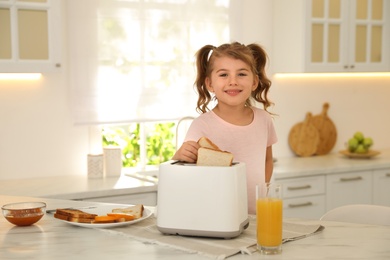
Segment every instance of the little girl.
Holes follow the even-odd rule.
[[[224,44],[218,47],[207,45],[201,48],[196,55],[197,77],[195,82],[198,94],[197,111],[202,114],[193,121],[188,131],[183,144],[177,151],[172,159],[188,162],[197,162],[197,153],[199,146],[197,142],[200,137],[205,136],[213,142],[222,150],[228,151],[233,154],[235,162],[242,162],[246,164],[247,174],[248,204],[248,210],[250,214],[256,214],[256,197],[255,190],[256,184],[263,182],[270,182],[273,170],[273,163],[272,146],[277,140],[276,134],[271,116],[267,109],[272,104],[268,99],[267,95],[272,82],[266,77],[265,70],[267,56],[264,50],[257,44],[245,45],[235,42],[230,44]],[[207,107],[212,99],[216,99],[217,105],[211,110]],[[264,109],[256,108],[253,100],[261,103]]]

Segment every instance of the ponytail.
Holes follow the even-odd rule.
[[[267,54],[262,47],[257,44],[251,44],[247,46],[252,52],[255,62],[256,71],[259,79],[258,87],[253,91],[251,96],[258,102],[262,103],[265,110],[267,111],[267,108],[273,104],[268,98],[268,93],[271,86],[271,81],[267,76],[265,70],[266,65],[268,58]]]
[[[196,59],[197,77],[195,83],[196,89],[199,95],[197,103],[197,111],[203,113],[207,112],[209,110],[207,106],[211,100],[211,96],[206,86],[205,81],[206,78],[210,73],[208,64],[212,54],[212,52],[215,47],[211,45],[206,45],[199,50],[196,54]]]

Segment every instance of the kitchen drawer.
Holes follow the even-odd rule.
[[[351,172],[336,174],[331,174],[326,177],[326,196],[327,194],[326,203],[326,207],[327,211],[340,206],[351,204],[372,204],[372,171],[359,171],[357,172]]]
[[[283,200],[283,218],[298,218],[315,219],[319,219],[325,212],[325,195],[315,195],[317,196],[312,196],[296,198],[286,199]]]
[[[325,194],[325,176],[320,175],[318,176],[308,177],[296,178],[276,180],[277,183],[282,184],[282,195],[284,199],[313,195]]]
[[[390,169],[378,169],[373,172],[373,204],[388,206],[390,206]]]

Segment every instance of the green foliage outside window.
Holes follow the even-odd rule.
[[[140,125],[138,122],[127,126],[109,127],[104,127],[102,132],[103,140],[103,147],[110,146],[119,146],[122,150],[122,159],[123,167],[133,167],[137,166],[141,159],[140,142],[141,142]],[[147,156],[146,161],[146,165],[157,165],[171,159],[175,152],[174,131],[175,123],[165,123],[147,124],[146,135],[146,152]]]
[[[147,161],[148,159],[147,165],[157,165],[163,162],[167,161],[171,159],[175,152],[175,148],[174,137],[173,129],[175,125],[174,123],[167,123],[163,124],[162,123],[158,124],[155,124],[155,129],[151,134],[147,136],[146,140],[147,146]]]

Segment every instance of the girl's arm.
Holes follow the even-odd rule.
[[[272,146],[268,146],[266,150],[265,173],[265,182],[268,183],[272,180],[271,179],[273,171],[273,159]]]

